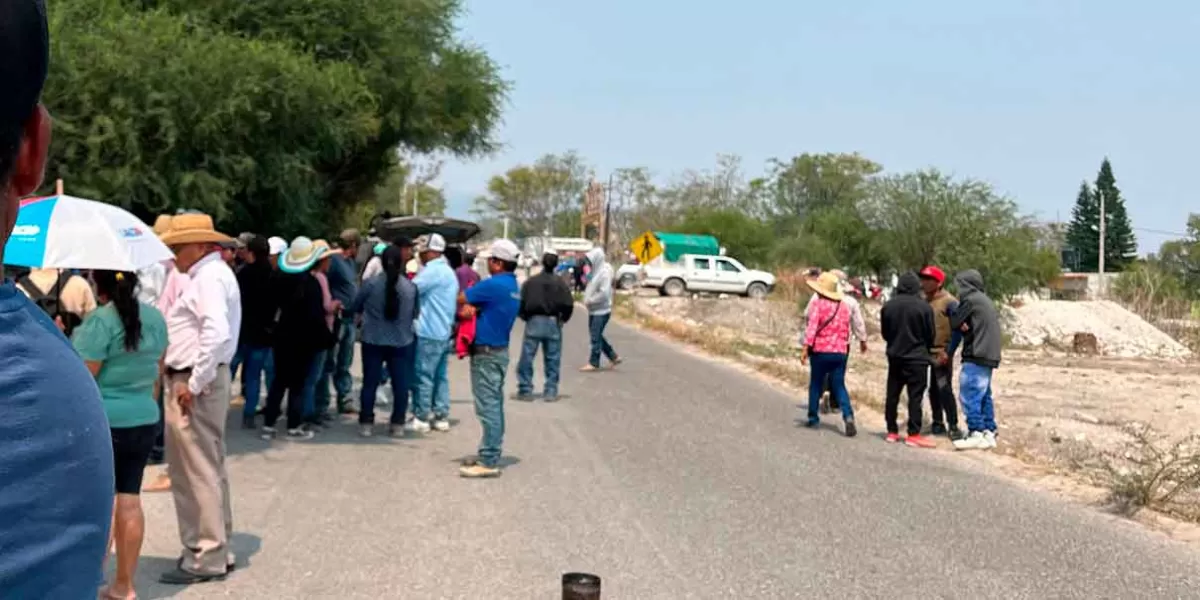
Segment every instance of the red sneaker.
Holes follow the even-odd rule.
[[[932,440],[924,437],[918,434],[908,435],[905,441],[906,446],[921,448],[936,448],[936,443]]]
[[[884,440],[888,443],[897,443],[901,440],[897,433],[889,433]]]

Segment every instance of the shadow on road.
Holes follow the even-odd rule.
[[[178,563],[179,557],[143,556],[139,558],[135,585],[140,598],[148,600],[170,598],[186,590],[189,586],[176,586],[159,583],[158,579],[161,574],[174,569]],[[228,577],[236,577],[237,573],[249,569],[251,565],[251,558],[261,550],[262,542],[260,537],[250,533],[235,532],[230,542],[236,557],[237,571]],[[115,559],[110,558],[107,580],[111,581],[112,572],[115,567]]]

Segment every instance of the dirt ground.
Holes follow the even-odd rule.
[[[994,393],[1001,443],[997,451],[1036,469],[1038,475],[1063,475],[1087,485],[1102,486],[1103,472],[1095,467],[1099,458],[1128,456],[1129,437],[1122,428],[1132,424],[1148,425],[1164,443],[1194,434],[1200,421],[1200,365],[1193,361],[1070,355],[1052,346],[1005,350],[1004,361],[994,378]],[[738,298],[652,298],[641,293],[624,297],[625,311],[643,320],[691,332],[692,340],[722,339],[737,349],[733,357],[801,386],[806,385],[808,371],[799,365],[798,357],[801,320],[799,302],[777,300],[757,301]],[[868,353],[851,355],[847,383],[856,405],[882,410],[886,377],[886,361],[878,327],[878,305],[867,303],[863,306],[870,336]],[[949,441],[941,440],[938,447],[951,452]],[[929,408],[926,400],[924,421],[928,427]],[[1085,495],[1096,496],[1095,489]],[[905,418],[901,402],[901,420]]]

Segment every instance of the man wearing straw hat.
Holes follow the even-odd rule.
[[[164,357],[166,398],[166,451],[183,552],[176,568],[161,575],[162,583],[185,585],[223,579],[235,564],[229,541],[233,526],[228,479],[225,464],[225,426],[232,385],[229,367],[237,348],[241,321],[240,291],[234,273],[222,259],[221,246],[232,238],[215,231],[211,217],[196,212],[173,216],[169,230],[160,239],[175,252],[177,269],[188,274],[190,282],[170,309],[167,318],[170,343]]]
[[[0,350],[5,360],[0,375],[0,473],[4,473],[0,493],[0,595],[6,598],[94,598],[102,582],[102,564],[108,542],[114,483],[112,444],[101,399],[91,374],[49,317],[4,279],[0,266]],[[45,8],[43,0],[0,0],[0,153],[0,265],[6,243],[14,227],[21,198],[32,194],[42,183],[52,120],[39,101],[50,57]]]

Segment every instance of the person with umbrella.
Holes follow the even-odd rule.
[[[4,476],[0,494],[0,589],[7,598],[94,598],[103,578],[102,563],[108,543],[114,480],[111,434],[98,424],[105,422],[104,406],[93,378],[51,319],[29,301],[11,282],[5,281],[0,267],[0,352],[5,357],[0,379],[0,471]],[[0,146],[0,266],[25,252],[10,247],[22,197],[32,194],[42,183],[50,140],[51,117],[39,102],[50,56],[45,7],[41,0],[0,1]]]
[[[140,496],[143,474],[156,439],[160,411],[155,398],[159,385],[159,365],[168,342],[166,322],[161,313],[154,307],[137,299],[136,292],[140,281],[134,272],[94,270],[93,276],[100,304],[73,333],[73,345],[94,377],[101,393],[111,432],[116,491],[111,538],[116,541],[117,567],[114,580],[103,593],[104,598],[119,599],[136,598],[133,587],[135,571],[143,540],[145,523]]]
[[[229,367],[238,346],[242,316],[240,292],[234,273],[222,259],[220,244],[229,242],[231,238],[215,230],[211,216],[197,213],[177,214],[162,241],[175,252],[177,269],[187,272],[191,281],[166,315],[170,342],[164,360],[166,375],[166,453],[183,549],[178,565],[160,576],[160,582],[182,586],[225,578],[235,561],[229,541],[232,525],[229,484],[225,461],[225,426],[232,385]]]

